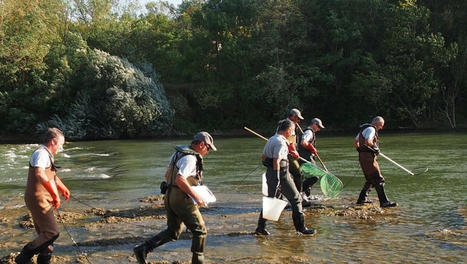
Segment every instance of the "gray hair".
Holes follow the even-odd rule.
[[[383,123],[385,122],[383,118],[384,117],[378,116],[377,116],[373,118],[372,123],[372,124],[379,123]]]
[[[288,119],[284,119],[284,120],[279,121],[277,130],[278,132],[283,131],[285,131],[294,125],[294,122]]]
[[[47,143],[53,139],[62,136],[64,137],[64,133],[59,129],[54,127],[52,128],[48,128],[43,135],[42,141],[44,144]]]

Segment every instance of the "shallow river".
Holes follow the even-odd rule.
[[[343,191],[337,198],[327,199],[316,184],[311,191],[316,199],[311,207],[306,208],[306,225],[317,229],[317,234],[311,237],[299,236],[294,233],[290,210],[285,210],[278,222],[268,222],[268,230],[273,234],[266,238],[252,235],[261,205],[261,174],[264,170],[259,160],[265,142],[257,138],[214,138],[218,150],[205,157],[205,182],[217,197],[217,202],[202,210],[208,229],[206,252],[207,263],[465,263],[467,259],[467,232],[466,224],[467,210],[466,179],[467,163],[467,134],[386,134],[381,134],[381,151],[407,168],[421,174],[411,176],[380,157],[380,165],[385,178],[388,197],[400,205],[396,208],[380,210],[378,206],[355,207],[354,203],[363,183],[356,152],[352,146],[352,136],[334,137],[318,136],[318,150],[328,169],[342,180],[345,186]],[[71,142],[65,146],[65,151],[56,156],[56,163],[62,167],[58,174],[72,192],[72,198],[61,206],[61,234],[55,245],[56,263],[137,263],[131,251],[134,246],[166,227],[165,216],[158,200],[159,186],[175,144],[189,144],[189,139],[171,140],[144,140]],[[25,243],[34,238],[34,229],[27,225],[27,210],[24,206],[22,195],[25,187],[29,156],[38,145],[14,144],[0,145],[0,258],[19,251]],[[149,254],[148,260],[154,263],[188,262],[191,258],[189,234],[183,234],[180,240],[166,244]],[[377,201],[376,193],[372,191],[369,197]]]

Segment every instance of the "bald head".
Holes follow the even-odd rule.
[[[378,129],[376,130],[380,130],[384,127],[385,121],[382,116],[378,116],[374,117],[371,124],[375,126]]]

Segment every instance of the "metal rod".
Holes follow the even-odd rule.
[[[380,151],[379,155],[381,155],[381,156],[394,164],[405,171],[411,175],[414,175],[414,173],[404,167],[393,160],[382,153]]]

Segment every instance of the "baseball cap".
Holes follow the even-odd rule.
[[[320,128],[324,128],[324,127],[321,120],[318,118],[313,118],[311,121],[311,123],[316,123]]]
[[[299,119],[303,120],[304,119],[301,114],[300,110],[299,110],[295,108],[294,108],[290,110],[290,115],[296,115]]]
[[[194,140],[200,141],[204,141],[212,150],[217,151],[217,149],[214,145],[213,143],[213,139],[211,135],[207,132],[201,131],[203,132],[199,132],[194,136]]]

